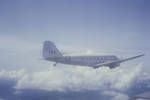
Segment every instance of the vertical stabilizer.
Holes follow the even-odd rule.
[[[46,58],[52,58],[61,57],[62,55],[56,47],[54,43],[50,41],[45,41],[43,45],[43,57]]]

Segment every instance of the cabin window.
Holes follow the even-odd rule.
[[[103,60],[103,57],[99,58],[102,60]]]
[[[88,60],[88,56],[86,59]]]
[[[54,54],[57,52],[53,51]]]
[[[109,58],[112,60],[115,58],[113,56]]]
[[[102,57],[102,60],[105,60],[105,57]]]
[[[99,60],[97,56],[96,60]]]

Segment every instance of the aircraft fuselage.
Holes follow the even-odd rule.
[[[64,56],[60,57],[52,57],[54,58],[50,57],[45,59],[51,61],[58,63],[68,64],[73,65],[87,66],[91,66],[101,63],[109,62],[118,60],[119,59],[115,56]]]

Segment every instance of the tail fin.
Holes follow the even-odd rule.
[[[45,41],[43,45],[43,57],[46,58],[50,58],[61,57],[62,55],[56,47],[53,42],[49,41]]]

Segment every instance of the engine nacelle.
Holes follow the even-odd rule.
[[[117,63],[109,65],[109,68],[112,69],[117,67],[120,66],[120,63]]]

